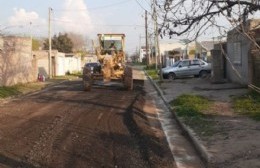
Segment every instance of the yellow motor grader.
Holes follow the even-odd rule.
[[[87,66],[91,64],[86,64],[83,69],[83,82],[84,90],[87,91],[91,90],[91,86],[97,81],[102,80],[103,84],[107,84],[113,81],[118,81],[122,82],[127,89],[132,90],[133,88],[133,82],[132,71],[131,67],[126,65],[125,50],[125,34],[98,34],[98,38],[99,46],[95,46],[95,49],[99,64],[92,64],[93,66]]]

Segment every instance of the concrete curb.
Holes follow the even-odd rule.
[[[181,128],[188,139],[194,147],[196,151],[199,155],[199,156],[202,160],[206,166],[206,167],[210,167],[211,164],[213,160],[212,158],[213,158],[207,151],[204,145],[203,146],[195,136],[195,133],[189,128],[184,124],[183,124],[179,118],[173,110],[168,102],[159,86],[155,83],[147,73],[148,72],[144,71],[146,76],[147,76],[149,80],[157,91],[167,107],[172,113],[174,117],[174,118],[180,127]]]

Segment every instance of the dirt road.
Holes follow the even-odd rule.
[[[135,87],[134,91],[127,91],[120,87],[94,87],[91,92],[86,92],[82,91],[81,80],[76,81],[69,81],[46,89],[42,91],[18,98],[7,103],[0,105],[0,167],[24,167],[28,168],[41,167],[51,167],[55,168],[62,167],[66,168],[103,167],[131,167],[135,168],[156,167],[175,167],[172,158],[170,151],[158,123],[158,128],[151,128],[149,124],[149,119],[143,110],[144,106],[149,106],[145,100],[145,94],[140,84]],[[155,118],[152,123],[156,122]]]

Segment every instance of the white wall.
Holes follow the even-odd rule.
[[[77,73],[77,71],[81,71],[81,66],[82,68],[81,62],[81,58],[79,57],[65,57],[65,72],[69,72],[72,73],[76,71]]]
[[[142,62],[144,58],[147,58],[145,57],[146,53],[146,49],[140,49],[139,58],[139,62]],[[148,49],[148,55],[150,55],[150,49]]]
[[[63,54],[61,54],[57,56],[56,59],[56,73],[55,71],[56,76],[64,76],[66,72],[65,69],[65,55]]]

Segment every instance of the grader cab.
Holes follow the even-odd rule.
[[[106,84],[112,81],[118,81],[123,82],[123,83],[127,89],[131,90],[133,88],[132,69],[126,65],[125,50],[125,35],[123,34],[98,34],[98,39],[99,45],[95,47],[97,57],[99,62],[98,66],[93,67],[85,66],[84,65],[83,72],[83,80],[84,90],[88,91],[91,90],[91,86],[96,82],[94,81],[100,81],[101,79],[103,83]]]

